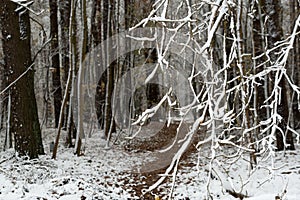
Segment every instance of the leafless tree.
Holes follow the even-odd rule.
[[[34,64],[31,58],[31,46],[30,41],[31,31],[30,27],[29,14],[28,10],[19,6],[15,3],[9,0],[5,0],[0,2],[0,21],[3,38],[3,50],[4,54],[5,70],[9,72],[8,79],[9,85],[8,85],[11,97],[11,116],[10,120],[11,126],[11,131],[14,136],[15,149],[19,156],[28,156],[31,158],[37,158],[39,154],[43,154],[44,152],[42,142],[41,134],[34,89]],[[19,12],[15,12],[17,8],[19,8]]]

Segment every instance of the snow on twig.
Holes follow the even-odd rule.
[[[33,1],[28,1],[27,3],[27,0],[10,0],[13,2],[19,5],[20,7],[15,10],[15,12],[20,12],[20,14],[24,13],[27,10],[31,12],[32,13],[37,16],[41,15],[44,11],[44,10],[39,11],[41,12],[37,12],[31,9],[30,6],[35,2]],[[24,9],[26,10],[23,10]]]

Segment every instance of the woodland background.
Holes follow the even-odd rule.
[[[191,143],[192,138],[204,127],[206,135],[197,141],[196,148],[200,151],[202,146],[208,145],[211,162],[210,171],[220,157],[246,158],[251,169],[255,168],[261,157],[270,158],[280,151],[295,150],[299,141],[300,116],[299,109],[300,56],[299,51],[299,1],[251,0],[182,1],[150,0],[137,1],[133,0],[78,0],[50,1],[2,0],[0,4],[0,120],[1,144],[3,151],[14,148],[18,156],[28,156],[32,159],[44,154],[43,131],[48,128],[55,128],[55,140],[51,145],[52,158],[56,158],[61,136],[66,147],[73,148],[76,155],[82,155],[85,138],[94,130],[102,130],[102,135],[107,141],[106,148],[112,145],[111,138],[124,134],[131,139],[134,127],[141,127],[149,123],[165,121],[167,125],[176,124],[180,127],[184,122],[189,125],[185,139],[167,171],[176,167],[181,157]],[[155,39],[153,48],[141,46],[133,51],[117,57],[113,62],[109,62],[116,43],[104,43],[113,36],[128,30],[129,34],[140,28],[158,28],[161,35]],[[149,80],[161,73],[159,81],[163,86],[145,81],[145,85],[132,93],[127,116],[122,116],[125,121],[121,126],[116,119],[116,115],[121,116],[123,111],[114,112],[115,101],[122,103],[125,92],[117,93],[121,78],[126,72],[130,73],[132,83],[138,80]],[[83,64],[87,59],[94,66],[90,69],[100,68],[104,72],[95,86],[84,87],[84,81],[88,78]],[[186,73],[186,84],[176,87],[171,91],[168,77],[170,69],[179,69]],[[171,52],[173,44],[180,45],[183,58],[191,57],[194,63],[187,63]],[[141,73],[137,76],[133,69],[143,68],[147,64],[155,65],[155,70]],[[83,102],[83,94],[94,89],[95,95],[90,102]],[[99,44],[106,47],[101,49],[99,57],[88,57]],[[95,105],[90,107],[96,115],[85,117],[85,104]],[[221,147],[229,148],[232,152],[225,155]],[[142,35],[138,35],[143,44],[149,41]],[[159,118],[166,112],[165,118]],[[156,113],[159,117],[155,117],[152,113]]]

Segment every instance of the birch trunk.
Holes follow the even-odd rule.
[[[77,92],[78,96],[77,103],[77,108],[78,114],[77,119],[78,119],[76,140],[75,145],[75,149],[77,156],[81,156],[81,152],[82,140],[84,136],[83,111],[83,96],[84,98],[83,88],[84,68],[83,70],[84,65],[82,65],[85,56],[87,52],[87,23],[86,4],[86,0],[81,0],[81,6],[82,26],[83,28],[81,42],[82,40],[81,47],[80,58],[78,75],[77,76]]]

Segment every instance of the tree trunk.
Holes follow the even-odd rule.
[[[299,86],[300,84],[300,44],[299,46],[300,42],[299,40],[296,40],[294,46],[293,53],[290,57],[294,64],[292,67],[294,67],[294,73],[295,71],[294,77],[295,79],[294,80],[295,84]],[[294,129],[299,129],[300,127],[300,120],[299,122],[300,116],[300,111],[298,108],[300,102],[296,96],[295,94],[295,99],[294,97],[292,106],[293,104],[292,110],[294,117]],[[291,17],[290,22],[292,22],[294,23],[297,18],[299,11],[299,3],[295,1],[290,1],[290,3],[291,11],[290,9]],[[293,28],[292,26],[291,29]]]
[[[56,129],[58,127],[60,111],[62,100],[62,91],[60,77],[60,67],[59,52],[58,31],[58,15],[57,9],[58,11],[57,4],[57,0],[49,0],[50,12],[50,34],[52,39],[51,44],[51,57],[52,75],[53,87],[54,93],[53,91],[54,101],[54,109],[55,121],[55,125]]]
[[[27,155],[31,158],[37,158],[39,154],[43,154],[44,152],[42,143],[40,125],[38,117],[37,107],[34,89],[34,72],[31,57],[31,43],[30,45],[31,33],[28,10],[20,14],[14,11],[18,8],[16,4],[9,0],[2,0],[0,3],[0,27],[2,31],[3,39],[3,44],[4,60],[6,68],[9,72],[8,80],[10,83],[15,82],[10,89],[11,99],[12,104],[11,107],[11,131],[14,135],[15,149],[19,156],[23,156]]]
[[[59,3],[60,21],[60,30],[61,34],[60,41],[61,63],[62,68],[63,66],[64,74],[62,78],[63,78],[64,84],[66,84],[68,76],[69,66],[70,68],[69,59],[69,34],[70,14],[70,8],[71,4],[70,0],[66,0],[64,1],[60,1]],[[66,109],[64,119],[64,129],[66,130],[68,125],[67,122],[68,122],[68,118],[70,95],[70,91],[68,91]]]
[[[265,39],[265,34],[266,36],[264,25],[264,17],[263,19],[264,14],[262,10],[262,5],[261,1],[258,1],[255,5],[255,9],[258,10],[258,11],[253,20],[253,33],[252,31],[253,39],[253,56],[258,56],[264,53],[265,53],[265,46],[266,48]],[[258,83],[262,85],[260,86],[255,85],[255,90],[256,94],[265,94],[263,95],[256,95],[256,99],[254,100],[256,105],[256,110],[258,117],[257,121],[266,120],[269,116],[268,117],[269,109],[261,106],[264,105],[264,102],[267,97],[267,84],[268,76],[267,74],[263,80],[258,79],[254,80]],[[261,64],[267,60],[266,56],[262,56],[261,58],[254,60],[256,65],[255,66],[255,67]],[[262,67],[258,68],[254,68],[255,74],[259,73],[264,70],[266,67],[265,65]]]
[[[102,4],[101,0],[94,0],[93,3],[93,7],[91,21],[92,44],[95,47],[101,43],[102,39],[102,10]],[[98,123],[98,128],[103,129],[104,127],[104,105],[103,101],[105,101],[105,89],[104,87],[106,83],[106,77],[105,72],[98,82],[97,85],[95,97],[95,106]],[[103,60],[102,52],[101,52],[98,59]],[[104,69],[104,66],[94,66],[97,67],[103,67]]]
[[[114,80],[114,69],[117,64],[115,60],[112,64],[108,63],[110,59],[110,54],[113,44],[109,43],[105,48],[106,52],[104,53],[105,57],[104,60],[105,58],[104,66],[107,67],[107,71],[106,94],[105,98],[104,115],[104,133],[105,137],[109,140],[110,139],[109,137],[114,130],[112,130],[113,126],[112,111],[111,106],[112,108],[112,99]],[[112,23],[114,14],[114,2],[112,1],[107,0],[103,2],[103,31],[104,31],[103,35],[103,39],[104,41],[109,37],[112,35],[112,29],[114,28]]]
[[[63,1],[59,1],[59,7],[61,18],[60,24],[61,32],[61,64],[64,70],[64,74],[63,79],[66,84],[69,74],[69,68],[71,68],[71,64],[69,52],[71,43],[69,42],[70,38],[70,22],[72,19],[70,20],[71,16],[71,0],[67,0]],[[65,112],[63,123],[64,121],[64,129],[67,130],[67,135],[66,140],[65,142],[68,147],[73,147],[72,139],[76,137],[76,127],[74,121],[71,104],[70,99],[71,91],[71,87],[66,87],[67,90],[68,88],[66,99],[66,104],[64,114]],[[72,81],[72,73],[70,78]]]
[[[69,68],[69,31],[70,19],[71,5],[71,1],[69,0],[64,0],[66,1],[61,1],[59,2],[60,20],[61,40],[61,64],[64,69],[64,76],[63,78],[65,82],[67,81]]]
[[[279,83],[279,86],[281,89],[280,97],[281,101],[278,107],[278,114],[283,118],[278,125],[281,129],[286,135],[284,136],[279,130],[276,134],[277,150],[283,150],[285,149],[294,150],[295,148],[293,141],[293,136],[291,131],[287,131],[288,120],[289,116],[288,111],[289,110],[286,89],[284,76]],[[278,18],[278,13],[281,13],[281,6],[280,1],[274,0],[263,0],[262,5],[268,18],[266,25],[268,38],[268,47],[273,48],[276,42],[283,40],[283,34],[281,22],[279,16]],[[275,61],[276,57],[275,53],[271,53],[270,56],[271,61]],[[272,78],[275,82],[275,75],[273,75]],[[285,147],[285,142],[289,145]]]
[[[85,134],[84,135],[83,120],[83,100],[84,94],[82,84],[83,84],[84,72],[83,66],[82,64],[84,61],[85,56],[88,50],[87,47],[88,36],[87,31],[88,33],[87,23],[86,2],[86,0],[81,0],[81,9],[82,25],[83,29],[82,30],[80,58],[80,61],[79,66],[80,66],[77,77],[77,95],[78,93],[77,106],[78,115],[77,117],[78,121],[77,126],[77,131],[76,142],[75,147],[77,156],[81,156],[81,152],[82,140]]]
[[[93,3],[93,7],[91,21],[91,29],[92,39],[95,46],[97,46],[101,41],[101,7],[101,0],[94,0]]]
[[[12,140],[11,141],[11,137],[9,137],[11,134],[10,129],[8,124],[10,117],[9,118],[10,100],[10,94],[9,96],[8,92],[2,92],[8,85],[7,81],[8,75],[6,67],[7,66],[3,64],[5,63],[0,62],[0,93],[1,91],[0,98],[0,132],[3,130],[5,130],[5,140],[3,148],[4,151],[9,145],[9,148],[13,147],[10,145]],[[2,58],[2,47],[0,43],[0,61]]]

